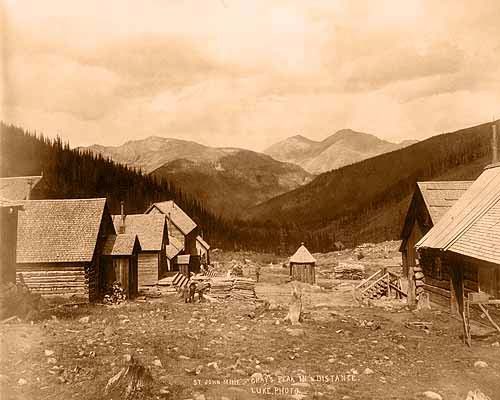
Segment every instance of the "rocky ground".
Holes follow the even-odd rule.
[[[300,399],[466,399],[468,391],[479,389],[492,399],[500,399],[500,335],[474,337],[472,349],[465,346],[461,339],[461,324],[443,311],[433,310],[423,313],[411,312],[399,301],[385,301],[371,307],[356,305],[352,298],[352,282],[333,282],[326,288],[307,288],[303,291],[304,319],[301,325],[292,326],[284,322],[292,284],[287,282],[286,271],[277,264],[271,268],[267,263],[262,266],[262,281],[257,286],[258,302],[183,303],[173,294],[141,302],[128,302],[115,306],[101,305],[62,307],[49,311],[41,321],[30,323],[13,321],[0,325],[1,339],[0,380],[3,399],[102,399],[106,384],[127,362],[129,356],[134,354],[150,371],[153,378],[150,398],[163,399]]]

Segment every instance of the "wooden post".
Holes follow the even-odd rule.
[[[456,296],[455,288],[453,284],[453,280],[451,274],[450,275],[450,310],[451,314],[456,316],[460,316],[457,297]]]

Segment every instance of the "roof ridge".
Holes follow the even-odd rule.
[[[61,199],[46,199],[20,200],[23,202],[60,202],[81,201],[107,201],[107,198],[103,197],[101,198],[81,198]]]
[[[41,175],[29,175],[25,176],[14,176],[4,177],[0,177],[0,179],[13,179],[30,178],[43,178],[43,176]]]

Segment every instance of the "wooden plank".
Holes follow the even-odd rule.
[[[440,295],[449,299],[451,296],[450,291],[437,287],[429,285],[425,283],[424,282],[423,288],[424,286],[424,290]]]
[[[483,305],[484,304],[479,304],[479,306],[490,322],[500,333],[500,328],[491,317],[488,311]]]

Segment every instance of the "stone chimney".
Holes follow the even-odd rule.
[[[121,217],[119,229],[119,234],[124,234],[125,232],[125,220],[124,207],[124,203],[125,202],[121,201]]]
[[[498,148],[497,129],[497,122],[492,123],[492,164],[498,163]]]

